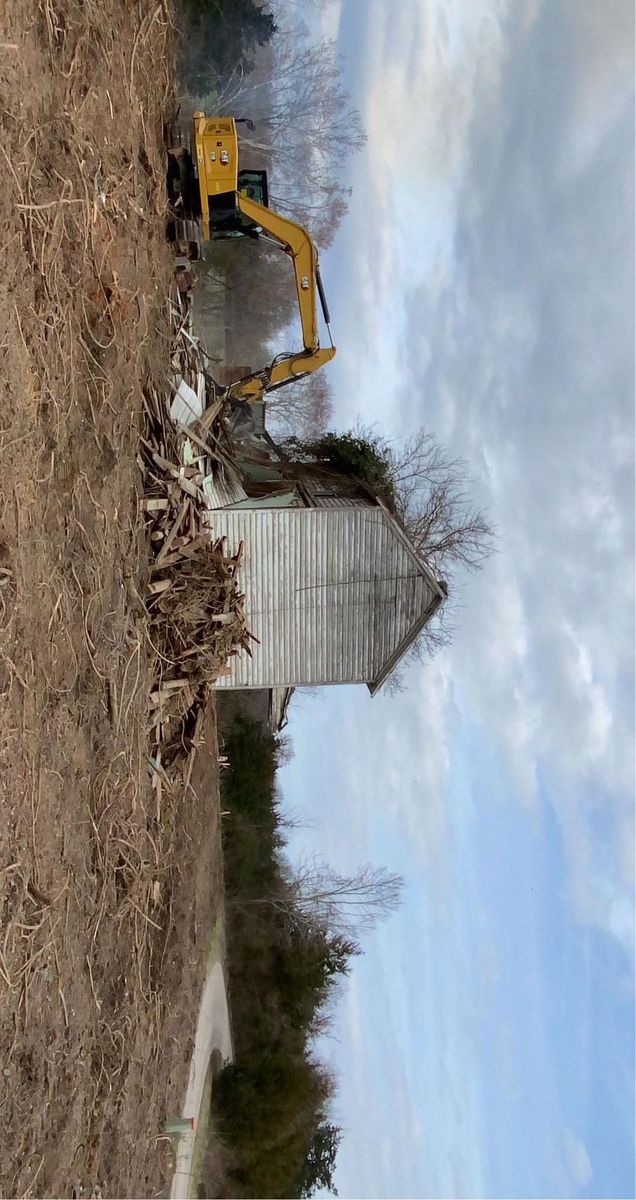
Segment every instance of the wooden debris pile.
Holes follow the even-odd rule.
[[[205,688],[227,669],[228,658],[244,649],[249,654],[252,637],[247,628],[243,597],[236,582],[243,549],[242,543],[234,554],[227,551],[224,538],[213,540],[203,484],[205,478],[224,458],[219,443],[222,402],[205,370],[205,356],[176,309],[172,361],[175,378],[171,396],[147,388],[144,398],[146,422],[145,435],[140,441],[139,463],[144,477],[144,495],[141,505],[152,550],[151,572],[145,602],[150,621],[150,637],[156,652],[156,675],[150,701],[154,749],[152,761],[158,806],[166,769],[195,743]]]

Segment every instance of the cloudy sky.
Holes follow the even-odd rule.
[[[405,875],[404,908],[370,938],[340,1002],[335,1036],[326,1047],[341,1079],[335,1116],[345,1128],[336,1179],[342,1197],[618,1197],[634,1195],[634,629],[633,625],[634,35],[631,0],[334,0],[315,12],[316,32],[336,35],[346,59],[346,79],[368,131],[368,147],[346,169],[353,191],[349,215],[322,265],[339,353],[330,369],[338,427],[373,422],[396,437],[424,426],[470,462],[477,497],[499,529],[498,554],[479,576],[463,580],[455,644],[427,666],[411,670],[407,694],[371,700],[363,688],[331,689],[292,708],[290,727],[296,757],[283,773],[284,797],[313,824],[296,838],[345,872],[369,860]]]

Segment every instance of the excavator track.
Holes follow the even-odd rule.
[[[203,257],[200,218],[201,212],[196,160],[190,130],[176,120],[164,125],[164,137],[167,153],[167,166],[166,181],[169,210],[167,229],[168,240],[174,244],[178,252],[184,254],[191,260],[197,260]]]

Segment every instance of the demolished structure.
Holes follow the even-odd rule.
[[[270,688],[365,683],[375,695],[444,600],[446,588],[416,551],[402,525],[365,483],[318,464],[292,462],[257,423],[236,449],[241,478],[241,493],[216,486],[207,491],[212,508],[209,521],[215,538],[226,537],[228,545],[244,546],[237,581],[244,598],[246,621],[253,638],[249,656],[238,653],[229,659],[227,674],[216,681],[218,689]]]

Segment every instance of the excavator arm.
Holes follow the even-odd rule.
[[[271,365],[231,384],[226,391],[228,398],[251,401],[262,399],[266,393],[311,373],[330,361],[335,355],[335,347],[320,348],[317,311],[319,303],[328,328],[329,315],[319,272],[317,251],[307,231],[295,222],[269,209],[265,171],[239,170],[239,149],[236,119],[228,117],[208,116],[197,110],[190,130],[185,130],[175,122],[166,128],[169,161],[168,190],[172,205],[175,240],[187,242],[189,255],[191,246],[196,248],[195,258],[200,257],[201,241],[239,235],[263,238],[279,247],[292,259],[302,331],[302,349],[292,354],[278,356]]]
[[[236,195],[236,203],[246,232],[252,232],[278,245],[292,260],[302,329],[303,349],[295,354],[279,356],[272,365],[230,385],[227,393],[229,398],[253,401],[262,399],[266,393],[313,372],[331,360],[336,354],[335,347],[319,348],[317,306],[320,302],[325,322],[329,326],[329,314],[319,272],[317,251],[306,230],[295,222],[274,212],[239,191]]]

